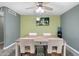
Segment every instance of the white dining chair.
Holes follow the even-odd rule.
[[[51,36],[53,34],[49,33],[43,33],[43,36]]]
[[[54,52],[59,54],[63,54],[62,53],[63,48],[62,50],[63,46],[63,40],[59,38],[53,38],[49,40],[48,43],[48,47],[47,52],[48,54],[52,54]]]
[[[38,33],[34,33],[30,32],[29,35],[30,36],[36,36],[37,34]]]
[[[20,52],[21,54],[25,53],[29,52],[27,53],[34,54],[35,52],[34,41],[31,39],[20,39]]]

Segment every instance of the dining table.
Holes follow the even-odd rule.
[[[64,39],[62,38],[58,38],[58,37],[54,35],[50,36],[42,36],[44,35],[40,36],[42,35],[34,36],[28,36],[30,35],[27,36],[18,38],[16,41],[15,53],[16,57],[18,55],[19,47],[18,49],[20,40],[26,39],[25,40],[29,39],[30,40],[34,40],[34,45],[48,45],[48,41],[51,40],[59,40],[63,41],[64,51],[63,49],[64,54],[63,54],[65,57],[66,53],[66,43]]]

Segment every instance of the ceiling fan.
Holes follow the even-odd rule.
[[[45,10],[50,11],[54,10],[53,9],[53,8],[46,6],[45,7],[45,2],[36,2],[36,5],[25,9],[31,9],[36,8],[35,12],[36,10],[36,13],[44,13]]]

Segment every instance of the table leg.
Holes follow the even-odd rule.
[[[64,44],[64,51],[63,55],[66,56],[66,41]]]
[[[19,47],[17,41],[16,43],[15,46],[16,44],[15,49],[15,56],[18,56]]]

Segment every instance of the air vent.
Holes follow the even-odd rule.
[[[13,11],[9,9],[8,8],[8,13],[12,14],[12,15],[16,16],[16,13]]]

